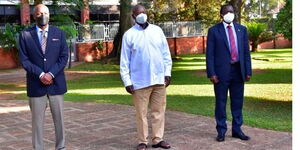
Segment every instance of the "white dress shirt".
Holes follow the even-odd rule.
[[[134,90],[140,89],[154,85],[158,84],[163,85],[165,84],[164,76],[171,76],[172,61],[167,41],[165,36],[161,28],[153,24],[149,24],[147,28],[143,29],[140,25],[136,24],[124,33],[121,52],[120,71],[121,77],[125,86],[133,85]]]
[[[232,28],[234,36],[235,44],[237,49],[237,53],[239,53],[238,44],[237,35],[234,24],[232,23],[228,24],[224,22],[223,23],[225,30],[228,42],[228,44],[231,48],[230,42],[228,30],[228,28],[227,28],[229,25],[233,27]],[[239,61],[239,56],[238,58]],[[240,55],[236,55],[238,56]]]

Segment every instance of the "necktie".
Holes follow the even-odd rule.
[[[45,54],[46,46],[47,41],[46,32],[44,29],[42,32],[41,30],[41,36],[42,34],[41,39],[41,46],[43,54]]]
[[[231,60],[232,62],[236,62],[238,58],[238,54],[236,45],[234,37],[234,35],[233,31],[232,26],[228,25],[227,28],[228,28],[228,32],[230,44],[231,52]]]

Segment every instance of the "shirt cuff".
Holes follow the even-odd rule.
[[[171,71],[165,71],[165,76],[171,76]]]
[[[129,79],[128,81],[124,81],[125,88],[126,87],[132,85],[132,83]]]
[[[47,72],[53,77],[54,79],[54,76],[51,72]]]
[[[39,76],[40,79],[45,73],[43,71]]]

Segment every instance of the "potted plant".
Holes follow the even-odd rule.
[[[19,65],[18,52],[18,38],[19,32],[25,28],[27,26],[22,25],[6,24],[4,30],[0,31],[0,69],[5,69],[14,68],[18,66]]]

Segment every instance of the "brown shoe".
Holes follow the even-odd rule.
[[[137,146],[137,150],[146,150],[147,149],[147,145],[145,143],[141,143]]]
[[[154,148],[160,148],[158,147],[165,149],[170,149],[171,148],[170,144],[166,143],[168,142],[162,141],[157,144],[151,146]]]

